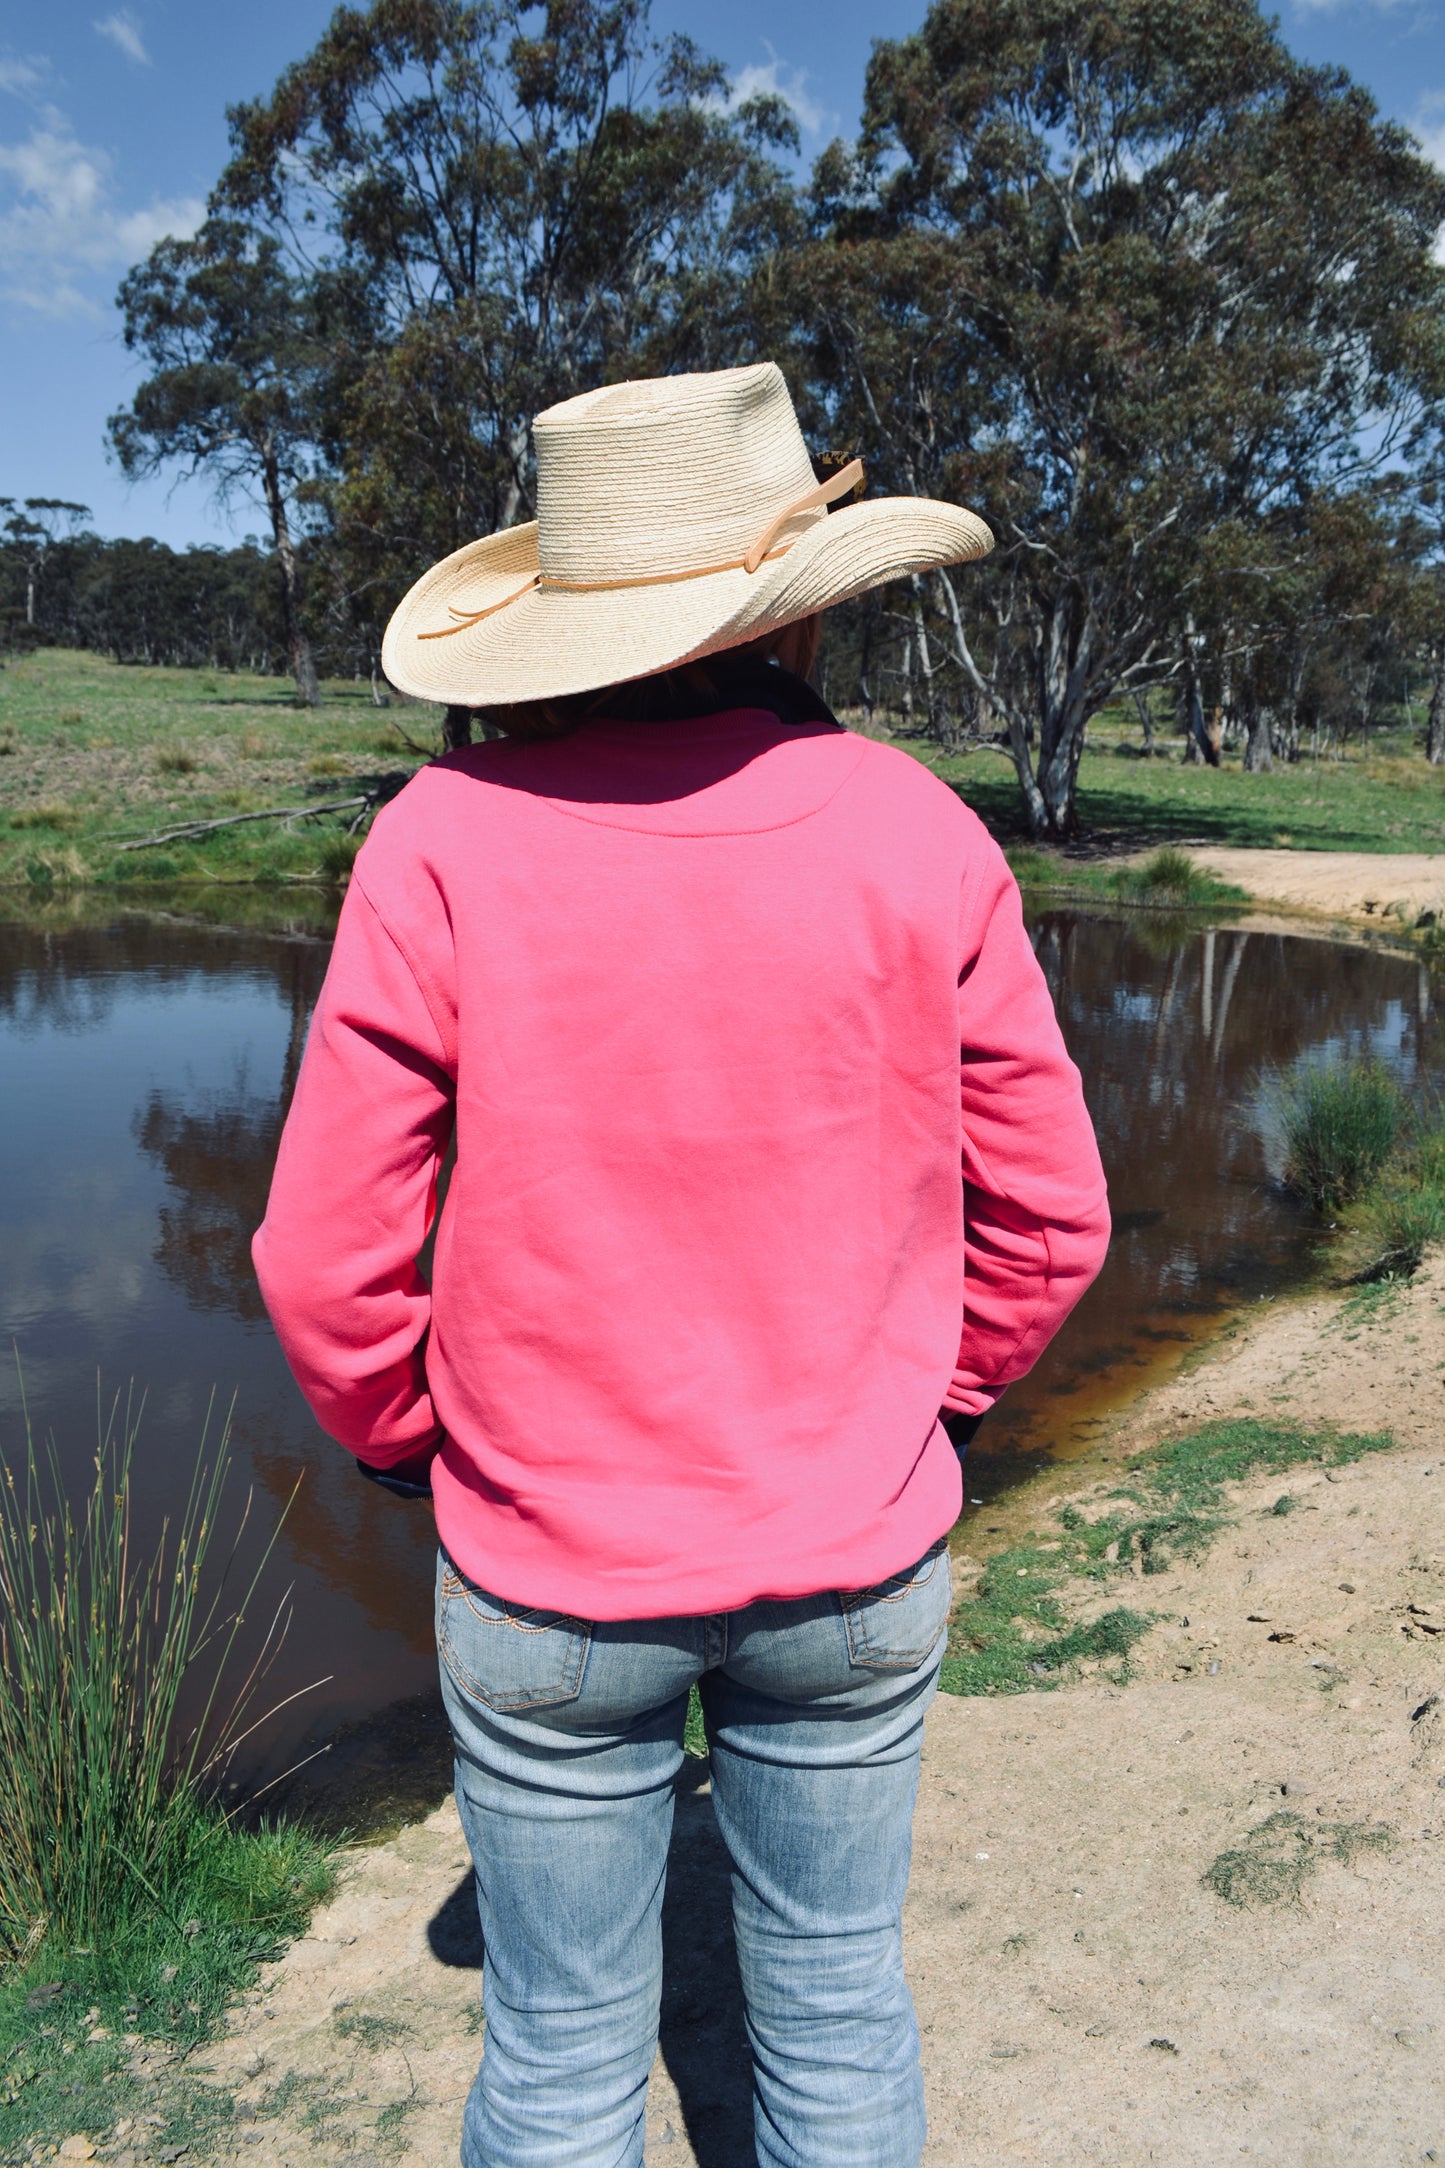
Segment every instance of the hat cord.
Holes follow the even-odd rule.
[[[538,572],[500,601],[471,612],[449,604],[447,608],[456,623],[416,635],[421,641],[449,637],[496,614],[540,587],[566,592],[589,592],[678,583],[739,568],[752,575],[762,564],[787,554],[792,543],[776,546],[777,537],[789,520],[804,511],[825,506],[862,487],[865,467],[857,457],[775,514],[743,557],[681,570],[596,581],[565,580]]]

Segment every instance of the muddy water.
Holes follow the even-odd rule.
[[[281,1718],[257,1747],[251,1770],[280,1768],[302,1737],[373,1713],[430,1685],[429,1592],[432,1552],[426,1516],[367,1487],[310,1423],[272,1338],[249,1271],[248,1237],[261,1216],[280,1126],[326,959],[325,927],[201,928],[158,917],[123,916],[108,924],[0,925],[0,1388],[0,1445],[9,1456],[19,1439],[19,1388],[7,1351],[17,1345],[31,1407],[80,1485],[95,1438],[97,1375],[106,1393],[131,1381],[147,1396],[137,1478],[148,1515],[174,1503],[213,1392],[235,1401],[236,1500],[252,1485],[266,1525],[302,1477],[271,1576],[273,1595],[291,1583],[295,1618],[267,1690],[275,1698],[323,1675],[330,1681]],[[1083,1453],[1107,1411],[1209,1329],[1221,1310],[1277,1288],[1306,1268],[1314,1234],[1271,1183],[1273,1142],[1256,1082],[1262,1065],[1366,1046],[1413,1075],[1443,1051],[1427,980],[1402,958],[1301,938],[1048,911],[1031,929],[1099,1125],[1118,1229],[1106,1272],[1034,1374],[989,1418],[970,1461],[970,1495],[986,1504],[1043,1461]]]

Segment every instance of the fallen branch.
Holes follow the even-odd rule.
[[[269,820],[296,820],[359,808],[347,832],[354,833],[368,813],[391,797],[411,776],[397,770],[381,778],[374,789],[340,800],[308,805],[268,809],[183,824],[155,834],[120,843],[120,851],[136,851],[182,840],[192,840],[229,826]]]
[[[122,843],[119,849],[129,851],[155,847],[179,840],[189,840],[232,825],[268,820],[301,818],[365,806],[368,801],[366,797],[353,797],[338,801],[330,801],[321,805],[270,809],[186,824],[157,834]]]

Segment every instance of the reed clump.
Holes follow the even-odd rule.
[[[1334,1216],[1344,1231],[1351,1268],[1344,1276],[1349,1285],[1411,1276],[1429,1252],[1445,1243],[1445,1122],[1438,1108],[1420,1108],[1383,1064],[1369,1057],[1353,1057],[1326,1064],[1303,1064],[1270,1082],[1270,1094],[1285,1143],[1285,1182],[1318,1212]]]
[[[1285,1181],[1319,1213],[1335,1212],[1357,1200],[1379,1176],[1396,1149],[1409,1120],[1409,1102],[1399,1083],[1381,1063],[1367,1056],[1326,1063],[1303,1063],[1271,1081],[1270,1094],[1285,1143]]]
[[[284,1632],[284,1601],[246,1666],[237,1663],[242,1627],[276,1537],[237,1590],[230,1587],[251,1505],[240,1513],[228,1558],[215,1556],[228,1464],[224,1427],[213,1451],[203,1437],[176,1512],[148,1542],[138,1528],[131,1481],[141,1411],[118,1401],[100,1421],[89,1487],[77,1499],[66,1486],[53,1439],[40,1451],[26,1415],[20,1463],[0,1462],[0,1959],[24,1974],[47,1969],[128,1995],[167,1968],[157,1952],[173,1948],[168,1972],[216,1975],[209,2001],[235,1982],[238,1968],[300,1925],[330,1877],[327,1849],[300,1831],[238,1826],[220,1805],[220,1784],[236,1747],[254,1728],[253,1703]],[[186,1997],[200,2018],[209,1993],[197,1987]]]

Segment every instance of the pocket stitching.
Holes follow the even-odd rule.
[[[489,1692],[462,1661],[448,1626],[447,1599],[460,1595],[467,1603],[468,1615],[478,1624],[511,1626],[518,1631],[536,1633],[551,1630],[541,1626],[521,1627],[509,1616],[491,1620],[479,1613],[469,1599],[467,1585],[457,1577],[455,1586],[444,1572],[437,1628],[438,1651],[455,1682],[484,1706],[501,1712],[543,1706],[558,1706],[578,1698],[591,1639],[590,1623],[566,1614],[556,1614],[557,1623],[569,1627],[569,1646],[557,1685],[533,1688],[506,1695]]]
[[[851,1665],[858,1669],[902,1671],[916,1668],[927,1660],[947,1632],[948,1620],[947,1609],[933,1639],[920,1651],[899,1655],[873,1649],[868,1633],[865,1606],[897,1602],[902,1596],[927,1585],[932,1578],[939,1562],[947,1558],[947,1540],[943,1538],[903,1585],[884,1596],[876,1591],[889,1586],[886,1582],[867,1589],[839,1594]]]

